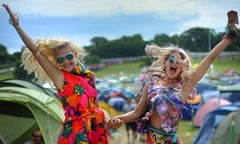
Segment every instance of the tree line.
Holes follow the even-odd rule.
[[[82,47],[87,51],[89,55],[85,59],[86,64],[96,64],[100,62],[100,59],[114,58],[123,57],[133,57],[146,55],[144,49],[146,45],[152,43],[156,44],[160,46],[167,46],[174,45],[182,48],[189,51],[194,52],[208,52],[215,44],[221,40],[225,32],[221,32],[217,33],[213,29],[200,27],[195,27],[187,30],[180,34],[176,34],[171,36],[163,33],[156,34],[152,40],[146,41],[143,38],[140,34],[136,34],[131,36],[123,36],[117,39],[109,40],[104,37],[98,36],[92,38],[89,45]],[[9,54],[6,47],[2,44],[0,44],[0,69],[16,65],[19,67],[20,61],[21,52],[16,52],[12,54]],[[227,47],[226,51],[240,51],[240,38],[238,37],[236,41],[228,48]]]
[[[215,30],[207,28],[196,27],[188,30],[178,35],[177,34],[170,36],[164,33],[160,34],[156,34],[153,39],[145,42],[140,34],[136,34],[132,36],[123,36],[119,39],[109,40],[103,37],[93,37],[90,41],[90,45],[84,47],[90,55],[87,58],[87,62],[96,63],[99,59],[114,58],[123,57],[140,56],[145,55],[144,49],[146,45],[152,43],[156,44],[160,46],[167,46],[174,45],[182,48],[189,51],[194,52],[207,52],[221,40],[225,32],[216,33]],[[240,51],[240,40],[239,38],[225,51]]]

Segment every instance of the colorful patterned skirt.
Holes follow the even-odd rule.
[[[167,133],[163,131],[149,126],[149,129],[147,133],[147,144],[180,144],[180,140],[177,137],[176,133]]]

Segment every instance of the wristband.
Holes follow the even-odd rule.
[[[223,37],[223,39],[228,39],[232,44],[237,37],[238,35],[238,32],[237,31],[232,29],[228,26],[226,30],[226,33]]]

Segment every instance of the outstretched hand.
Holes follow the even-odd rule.
[[[17,14],[13,14],[11,10],[7,4],[3,3],[2,6],[5,8],[9,15],[10,16],[9,23],[13,25],[14,26],[20,25],[19,24],[19,19]]]

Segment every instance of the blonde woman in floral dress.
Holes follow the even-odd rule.
[[[58,96],[62,104],[64,110],[65,118],[62,124],[62,128],[58,140],[58,144],[108,144],[106,133],[104,112],[97,106],[97,92],[94,85],[95,83],[93,73],[89,70],[85,68],[81,61],[85,54],[83,50],[67,40],[59,39],[41,39],[34,41],[26,34],[20,26],[17,15],[13,14],[8,5],[4,4],[2,5],[7,11],[10,17],[11,23],[25,44],[26,46],[22,54],[22,62],[25,69],[30,73],[34,73],[36,78],[40,81],[53,83],[57,90]]]

